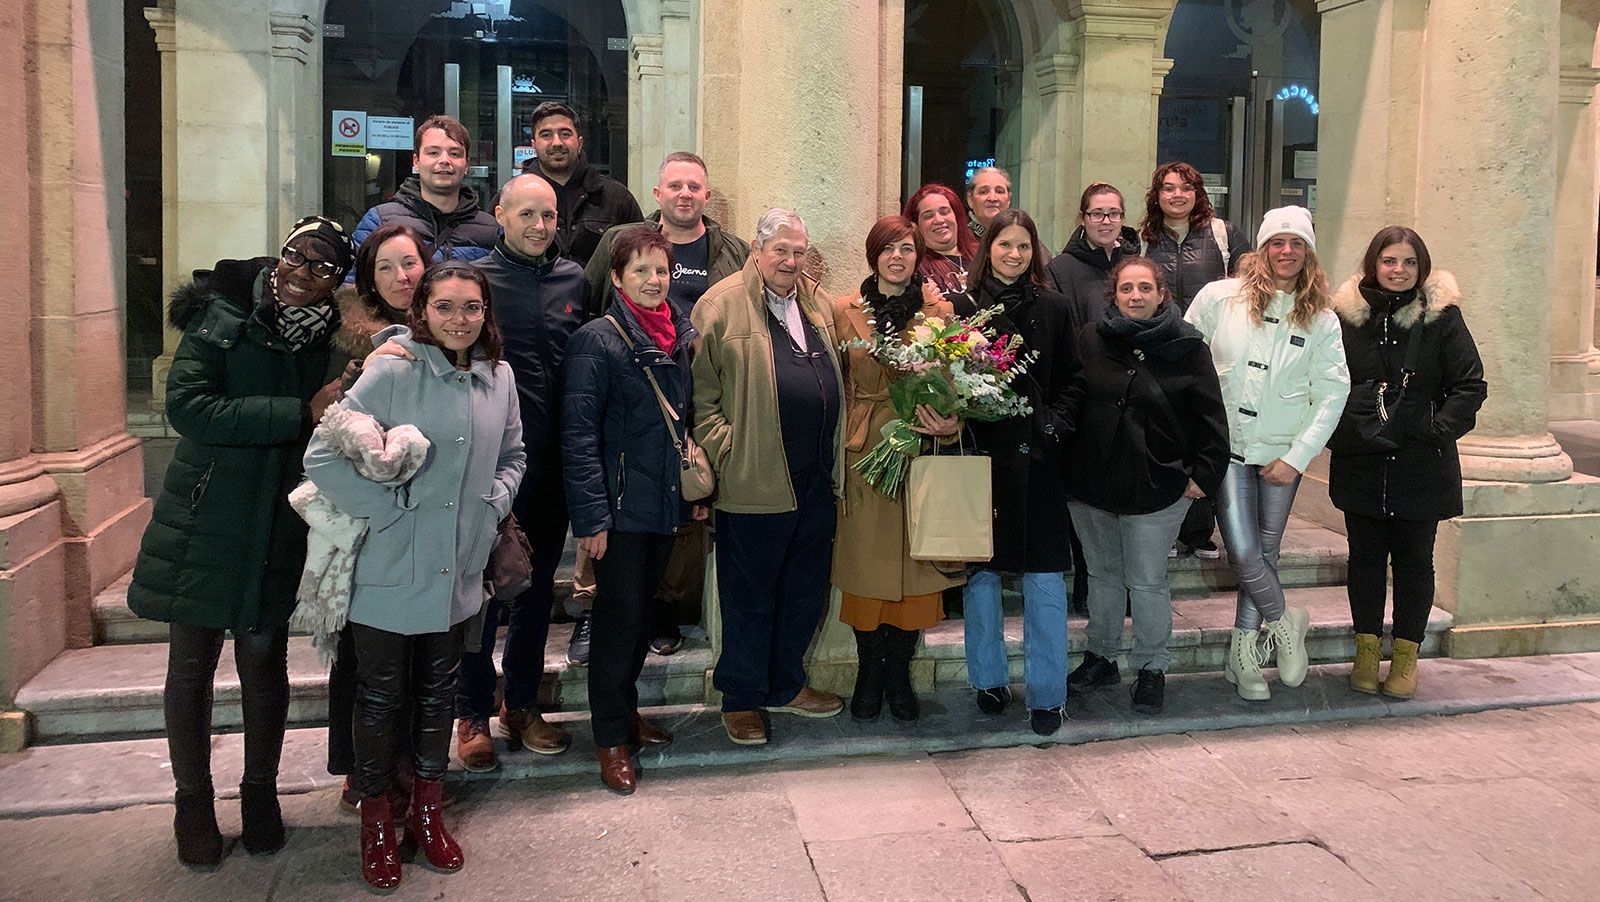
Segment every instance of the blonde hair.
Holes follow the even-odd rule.
[[[1328,278],[1314,250],[1308,246],[1305,252],[1305,263],[1293,286],[1294,304],[1289,316],[1290,322],[1302,329],[1309,330],[1316,313],[1329,308],[1331,297]],[[1241,295],[1247,303],[1252,321],[1258,324],[1263,322],[1264,311],[1276,296],[1278,289],[1270,263],[1262,251],[1258,250],[1243,255],[1239,260],[1237,274],[1241,282]]]

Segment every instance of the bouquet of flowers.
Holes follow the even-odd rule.
[[[969,420],[992,421],[1033,412],[1028,400],[1011,385],[1037,357],[1037,352],[1021,352],[1021,336],[995,334],[984,326],[1003,309],[997,305],[967,317],[914,317],[906,339],[875,333],[871,339],[855,339],[844,344],[845,349],[864,349],[891,373],[890,401],[898,418],[885,425],[878,445],[854,465],[872,487],[890,498],[899,496],[912,458],[920,451],[922,434],[915,431],[917,405],[926,405],[945,417],[955,415]]]

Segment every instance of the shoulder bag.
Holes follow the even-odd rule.
[[[1424,324],[1420,318],[1411,330],[1401,368],[1401,382],[1397,385],[1375,379],[1364,381],[1352,387],[1344,415],[1349,418],[1360,436],[1370,446],[1379,450],[1393,450],[1401,445],[1401,428],[1394,416],[1402,404],[1409,381],[1416,369]]]
[[[707,455],[688,435],[678,433],[679,416],[666,399],[650,367],[640,365],[656,397],[673,444],[680,458],[680,493],[684,501],[693,502],[702,501],[711,495],[715,488],[715,477]],[[606,318],[616,330],[631,352],[636,346],[619,322],[608,313]]]

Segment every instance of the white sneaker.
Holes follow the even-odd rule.
[[[1309,613],[1305,608],[1286,607],[1284,615],[1277,620],[1264,623],[1270,642],[1275,646],[1279,678],[1286,687],[1295,688],[1302,684],[1308,673],[1308,658],[1305,639],[1309,626]]]
[[[1259,634],[1255,631],[1248,631],[1235,628],[1232,632],[1224,676],[1235,684],[1239,696],[1249,700],[1266,700],[1270,698],[1270,689],[1262,674],[1259,648],[1257,642]]]
[[[1175,543],[1169,550],[1168,559],[1176,559],[1181,555],[1178,547]]]

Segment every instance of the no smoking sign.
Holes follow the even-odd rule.
[[[333,110],[332,115],[330,138],[330,151],[333,156],[365,157],[367,151],[367,117],[365,111]]]

